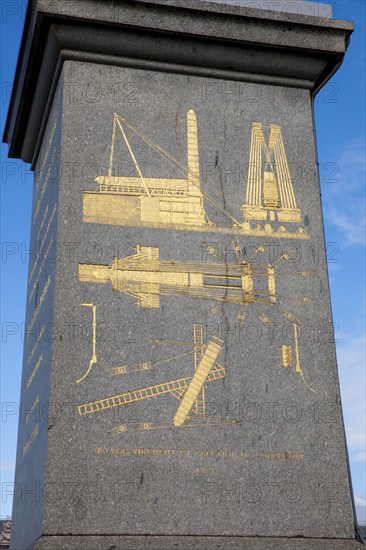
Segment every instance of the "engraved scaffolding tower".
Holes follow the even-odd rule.
[[[297,205],[285,150],[280,125],[271,124],[268,146],[264,136],[262,123],[255,121],[252,125],[252,130],[246,201],[243,207],[243,215],[246,220],[253,219],[267,221],[268,217],[270,221],[301,223],[301,212]]]

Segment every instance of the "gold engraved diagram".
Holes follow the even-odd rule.
[[[173,420],[175,426],[182,426],[187,418],[187,417],[204,385],[209,376],[214,365],[217,357],[220,353],[223,342],[215,336],[209,343],[206,349],[191,381],[182,399],[181,403]]]
[[[245,321],[248,304],[261,304],[273,306],[283,314],[294,326],[294,344],[284,343],[280,349],[281,366],[286,367],[295,366],[295,372],[299,374],[308,388],[314,391],[307,383],[300,365],[297,327],[300,322],[293,313],[281,309],[282,300],[312,304],[315,300],[310,296],[296,296],[277,293],[276,280],[278,276],[294,276],[309,277],[312,272],[302,271],[285,271],[278,267],[291,259],[291,254],[287,252],[283,254],[272,264],[253,264],[252,260],[263,254],[268,248],[268,244],[261,244],[246,261],[240,261],[240,256],[237,256],[238,263],[180,261],[160,261],[160,247],[137,246],[133,255],[122,258],[114,258],[111,266],[102,264],[79,264],[79,281],[86,283],[111,284],[113,291],[122,292],[136,299],[136,306],[146,308],[159,308],[161,296],[191,297],[218,301],[221,304],[209,310],[212,314],[225,303],[238,304],[237,322],[242,330]],[[106,369],[110,375],[117,376],[149,371],[171,361],[171,357],[155,363],[148,361],[126,365],[116,365]],[[85,373],[76,383],[82,382],[91,372],[93,367],[97,362],[97,330],[96,305],[86,303],[81,306],[92,308],[92,355]],[[202,325],[194,324],[194,363],[196,371],[204,356]],[[204,394],[205,390],[202,386],[199,396],[194,398],[196,411],[203,410]],[[263,324],[273,328],[273,321],[265,314],[259,312],[258,316]],[[154,344],[187,345],[187,342],[154,340]],[[152,389],[151,396],[161,392],[160,386]],[[188,354],[184,354],[174,358],[181,358]]]
[[[200,189],[200,171],[198,157],[197,116],[191,108],[187,116],[188,168],[182,165],[160,146],[137,129],[132,127],[126,120],[114,113],[114,118],[109,171],[107,176],[99,176],[95,179],[99,185],[98,191],[84,191],[83,202],[84,221],[100,223],[148,225],[152,224],[192,226],[205,226],[206,220],[203,203],[203,196]],[[164,157],[184,174],[185,178],[151,178],[143,175],[126,133],[127,127],[131,130],[150,147]],[[117,128],[120,131],[136,170],[137,176],[112,176],[116,135]]]
[[[298,326],[296,322],[293,323],[294,337],[294,345],[284,344],[276,351],[281,351],[281,355],[276,358],[279,359],[278,367],[279,366],[286,368],[295,368],[295,373],[300,375],[301,378],[308,390],[316,394],[316,390],[311,387],[307,382],[300,364],[299,344],[298,333]]]
[[[244,235],[269,236],[280,238],[308,239],[309,235],[301,225],[297,230],[289,229],[285,222],[300,224],[301,214],[296,202],[280,126],[274,124],[270,125],[270,137],[267,145],[264,137],[262,123],[257,122],[253,124],[247,187],[246,202],[244,206],[227,201],[222,205],[222,194],[215,191],[210,183],[201,179],[199,159],[199,148],[197,114],[191,108],[187,114],[187,164],[183,164],[147,135],[119,115],[114,114],[108,174],[95,177],[99,189],[83,191],[83,221],[89,223],[170,228],[182,230],[217,232]],[[151,150],[161,156],[181,174],[182,178],[160,177],[146,177],[132,148],[128,134],[138,138]],[[113,170],[117,135],[121,135],[136,172],[136,176],[113,175]],[[205,202],[213,210],[220,213],[228,221],[228,225],[217,225],[209,217],[205,208]]]
[[[204,342],[203,325],[196,322],[193,326],[193,341],[194,371],[193,375],[156,384],[78,405],[78,412],[82,416],[99,412],[168,394],[179,400],[180,404],[173,419],[169,423],[157,424],[146,418],[140,422],[125,423],[114,428],[110,431],[115,435],[129,430],[148,430],[162,428],[198,427],[210,422],[206,417],[206,400],[205,387],[206,383],[222,379],[227,375],[225,367],[219,364],[217,360],[224,343],[220,338],[213,336],[206,345]],[[174,361],[178,357],[172,357],[167,361]]]
[[[94,365],[97,364],[97,354],[96,350],[97,338],[97,322],[96,305],[92,303],[83,303],[82,306],[87,307],[92,309],[92,355],[87,369],[83,376],[76,381],[76,383],[82,382],[90,373]]]
[[[276,303],[276,285],[275,266],[268,264],[252,264],[247,262],[237,263],[202,262],[185,260],[160,260],[160,247],[149,247],[138,245],[134,255],[123,258],[114,258],[111,266],[100,264],[79,264],[78,276],[80,282],[88,283],[111,284],[114,291],[122,292],[136,298],[138,307],[151,308],[160,308],[160,296],[190,297],[198,299],[215,300],[219,302],[241,304],[253,303],[272,304]],[[262,282],[263,278],[266,282],[265,288],[255,288],[255,282]]]
[[[264,138],[262,122],[253,122],[252,131],[246,199],[246,204],[242,207],[245,220],[259,220],[271,223],[275,221],[301,223],[301,212],[297,206],[282,136],[280,125],[271,124],[268,145]]]

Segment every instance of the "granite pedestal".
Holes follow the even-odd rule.
[[[333,20],[325,5],[323,17],[308,14],[315,4],[301,2],[297,13],[196,0],[72,1],[40,0],[29,7],[5,135],[10,155],[31,162],[35,171],[31,246],[24,360],[11,549],[163,549],[167,548],[336,549],[358,547],[338,380],[326,264],[313,115],[313,97],[341,64],[353,26],[350,22]]]

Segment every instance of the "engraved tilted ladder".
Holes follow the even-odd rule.
[[[206,380],[208,380],[212,369],[223,345],[223,341],[216,337],[213,337],[206,349],[200,364],[197,369],[177,411],[173,421],[175,426],[181,426],[185,421]]]
[[[187,377],[167,382],[128,392],[87,403],[78,406],[78,411],[80,415],[84,415],[94,413],[146,399],[169,393],[173,394],[175,397],[180,398],[183,393],[189,386],[193,377]],[[207,375],[204,381],[213,381],[226,377],[226,370],[222,367],[218,367]],[[217,357],[218,353],[214,356]]]
[[[199,323],[194,323],[193,328],[194,355],[194,367],[196,372],[202,360],[204,353],[203,329],[203,325]],[[196,414],[204,416],[206,412],[205,389],[203,385],[201,392],[198,395],[196,400],[194,409]]]

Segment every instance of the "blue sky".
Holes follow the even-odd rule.
[[[353,484],[358,503],[362,502],[366,495],[365,480],[366,461],[365,442],[365,243],[365,53],[366,3],[362,0],[338,0],[333,3],[334,18],[354,20],[356,28],[345,60],[341,68],[316,98],[316,123],[329,271],[334,321],[336,325],[337,350],[342,397]],[[23,162],[7,159],[7,145],[1,144],[1,327],[2,331],[1,370],[1,398],[2,410],[1,433],[1,471],[2,493],[0,517],[11,515],[11,499],[5,493],[7,483],[13,482],[15,462],[17,423],[16,405],[19,401],[22,355],[22,325],[25,315],[26,287],[29,253],[29,236],[33,174]],[[2,0],[0,4],[1,30],[1,133],[4,127],[16,65],[27,2],[21,0],[10,2]]]

